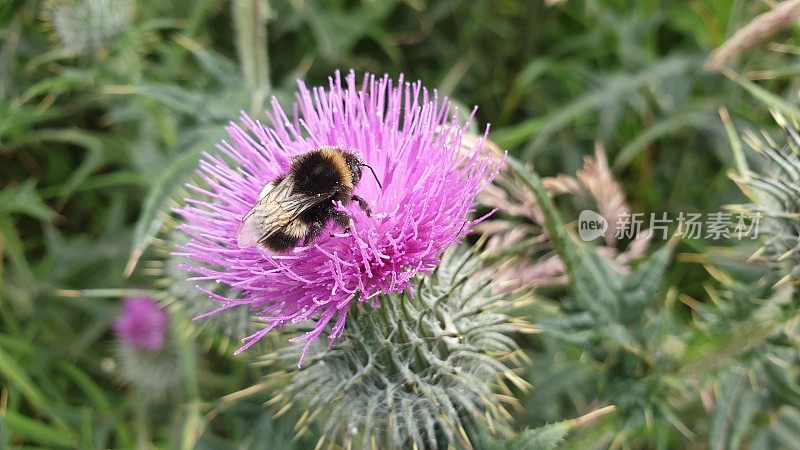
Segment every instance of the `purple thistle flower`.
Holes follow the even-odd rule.
[[[329,80],[329,88],[308,88],[300,81],[291,119],[273,97],[266,126],[242,113],[243,126],[232,124],[227,128],[231,141],[219,144],[220,156],[205,154],[199,168],[200,185],[188,187],[195,193],[178,212],[186,222],[180,227],[190,240],[179,253],[194,261],[185,268],[198,275],[194,280],[214,280],[240,292],[239,298],[228,298],[204,289],[208,296],[220,303],[220,307],[199,317],[220,313],[229,308],[245,303],[267,326],[244,339],[238,355],[274,328],[316,318],[314,329],[293,339],[306,341],[300,362],[311,344],[331,322],[330,343],[342,333],[351,302],[371,300],[377,306],[378,294],[407,291],[418,273],[430,273],[445,250],[460,239],[481,219],[469,220],[477,194],[497,171],[479,153],[486,136],[465,153],[460,147],[464,130],[474,117],[474,109],[466,124],[460,123],[450,103],[425,89],[420,82],[412,83],[366,74],[360,86],[352,70],[343,81],[338,72]],[[367,175],[354,191],[370,204],[373,214],[369,217],[354,203],[344,207],[353,219],[349,234],[331,222],[310,244],[277,256],[259,247],[239,249],[235,234],[244,215],[254,206],[264,185],[287,172],[293,157],[327,145],[357,153],[373,168],[383,185],[383,190]]]
[[[160,351],[164,347],[168,322],[167,313],[160,309],[156,302],[150,298],[140,297],[125,298],[121,313],[115,321],[113,328],[120,339],[125,343],[135,348],[156,352]]]

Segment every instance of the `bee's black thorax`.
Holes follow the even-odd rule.
[[[312,196],[340,191],[346,189],[352,191],[353,177],[341,152],[334,149],[325,149],[318,151],[311,152],[300,157],[292,164],[291,173],[294,180],[294,191],[305,195]]]
[[[327,200],[319,203],[301,213],[298,219],[306,224],[315,223],[323,224],[330,219],[335,210],[334,203],[339,202],[346,204],[352,200],[354,185],[357,181],[351,168],[354,156],[333,148],[324,148],[303,155],[293,162],[291,172],[294,183],[294,192],[303,194],[312,198],[319,195],[330,196]]]

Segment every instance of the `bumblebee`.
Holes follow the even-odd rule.
[[[255,205],[242,219],[236,233],[237,244],[241,249],[261,245],[267,250],[276,253],[285,252],[297,246],[301,241],[304,247],[313,241],[331,219],[345,231],[349,231],[351,218],[348,214],[336,208],[336,201],[346,205],[354,200],[370,216],[371,211],[367,202],[353,193],[362,176],[362,167],[368,167],[382,190],[381,186],[373,169],[354,154],[334,147],[322,147],[294,158],[288,173],[270,182],[263,188]]]

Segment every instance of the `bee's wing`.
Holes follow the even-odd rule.
[[[286,228],[303,212],[334,195],[333,193],[311,196],[292,192],[294,184],[292,176],[288,176],[279,183],[271,183],[264,187],[257,203],[243,218],[236,232],[237,245],[241,248],[251,247],[268,238],[276,232]]]

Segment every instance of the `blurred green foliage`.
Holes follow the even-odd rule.
[[[292,441],[293,413],[273,421],[260,371],[246,360],[206,351],[194,338],[188,315],[173,314],[175,350],[182,386],[165,399],[144,399],[118,377],[110,327],[122,295],[155,288],[140,261],[157,259],[149,244],[159,237],[168,208],[202,152],[211,150],[240,110],[257,111],[269,95],[290,103],[296,78],[320,85],[335,69],[379,72],[422,80],[467,108],[478,104],[480,123],[491,123],[493,140],[542,174],[573,173],[600,140],[636,212],[715,211],[744,199],[727,175],[737,164],[718,108],[728,109],[735,129],[755,128],[780,137],[768,108],[796,109],[799,78],[797,27],[778,36],[789,47],[757,48],[740,58],[730,78],[701,68],[709,52],[766,7],[742,0],[569,0],[550,7],[540,0],[273,1],[241,0],[34,1],[4,0],[0,2],[0,407],[0,447],[56,448],[162,448],[310,448],[317,439]],[[592,425],[546,437],[568,448],[738,448],[800,447],[800,411],[796,319],[797,295],[771,289],[778,276],[745,259],[755,250],[727,242],[684,241],[656,251],[628,278],[612,274],[590,247],[575,249],[563,235],[556,245],[576,275],[567,291],[550,293],[523,312],[544,333],[518,339],[535,363],[525,377],[535,385],[515,417],[519,430],[577,417],[604,405],[618,407]],[[569,204],[549,207],[551,234],[555,233]],[[79,3],[102,9],[100,16],[80,15]],[[541,430],[519,435],[519,442],[546,438]]]

